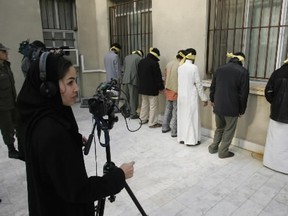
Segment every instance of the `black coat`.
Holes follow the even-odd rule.
[[[118,168],[110,172],[103,177],[95,177],[97,176],[88,177],[86,171],[82,151],[82,135],[73,130],[69,121],[62,116],[56,116],[52,115],[44,117],[35,124],[30,141],[30,145],[26,149],[26,164],[28,189],[29,211],[30,216],[94,216],[94,201],[110,195],[118,193],[124,187],[125,177],[123,171]]]
[[[288,64],[284,64],[280,68],[273,72],[266,86],[265,91],[265,96],[267,100],[271,105],[271,109],[270,118],[276,121],[284,123],[288,123]]]
[[[160,68],[158,61],[159,61],[156,57],[149,53],[146,58],[142,59],[139,63],[138,67],[139,85],[139,94],[147,95],[152,96],[157,96],[159,93],[159,91],[164,89],[164,85],[163,83],[162,76]]]
[[[243,67],[240,62],[235,59],[231,59],[229,62],[221,66],[215,71],[210,88],[210,99],[214,104],[214,113],[218,114],[218,115],[235,117],[244,114],[246,109],[248,96],[249,92],[249,75],[247,70]]]

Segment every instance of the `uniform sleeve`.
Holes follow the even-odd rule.
[[[44,128],[44,133],[42,132],[37,144],[37,153],[41,172],[41,178],[48,185],[52,185],[58,195],[67,202],[76,203],[84,203],[94,201],[107,196],[118,193],[122,190],[125,184],[125,177],[124,173],[121,169],[116,167],[110,172],[102,177],[95,177],[97,176],[88,177],[86,171],[82,151],[82,137],[80,134],[74,135],[64,127],[54,122],[50,124],[50,130],[49,127],[49,122]],[[37,127],[40,129],[44,127]]]

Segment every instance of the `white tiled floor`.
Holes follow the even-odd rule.
[[[201,146],[189,147],[177,143],[176,138],[171,138],[169,133],[163,135],[160,128],[150,129],[147,125],[143,125],[141,129],[133,133],[128,131],[122,116],[119,116],[119,120],[110,131],[112,160],[118,165],[132,160],[136,160],[134,177],[128,180],[128,184],[146,213],[150,216],[222,216],[230,215],[237,216],[288,216],[288,176],[263,167],[261,160],[254,157],[252,153],[232,146],[231,150],[236,154],[233,158],[225,159],[219,159],[216,154],[212,155],[208,153],[208,146],[211,142],[211,138],[203,137]],[[18,160],[8,159],[6,149],[1,138],[0,143],[0,197],[3,201],[0,205],[0,216],[27,216],[27,201],[25,171],[24,163]],[[104,215],[115,216],[123,215],[128,216],[141,215],[139,211],[124,188],[123,191],[116,195],[116,200],[112,203],[106,199]],[[92,116],[87,109],[81,109],[77,103],[74,108],[81,132],[88,137],[92,129]],[[106,160],[105,148],[100,146],[97,139],[96,145],[98,174],[102,176],[102,168]],[[89,153],[85,158],[89,175],[95,175],[96,169],[94,143]],[[137,120],[130,120],[128,124],[132,130],[137,128]]]

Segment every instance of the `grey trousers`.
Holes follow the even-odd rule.
[[[123,90],[125,93],[127,98],[126,98],[130,106],[131,111],[130,109],[131,116],[133,116],[137,115],[137,110],[139,101],[138,88],[135,86],[131,84],[123,84]]]
[[[234,136],[237,124],[238,118],[238,117],[221,116],[216,114],[215,113],[216,129],[214,136],[213,142],[210,146],[210,148],[216,151],[217,151],[218,148],[218,155],[224,156],[228,154],[229,148],[230,145]]]
[[[172,101],[170,100],[166,100],[166,103],[165,110],[163,118],[162,129],[163,131],[168,130],[171,128],[171,135],[177,135],[177,102],[176,100]]]

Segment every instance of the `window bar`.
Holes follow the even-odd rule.
[[[268,6],[270,6],[270,11],[268,29],[267,43],[265,44],[267,44],[266,51],[266,55],[265,62],[264,71],[263,78],[266,78],[267,70],[267,65],[269,53],[270,32],[271,28],[272,16],[273,6],[274,0],[272,0],[271,3],[272,4]]]
[[[212,74],[214,73],[214,69],[216,60],[216,38],[217,40],[216,35],[217,21],[218,13],[218,9],[217,4],[218,6],[218,0],[214,0],[214,29],[212,29],[213,33],[213,45],[211,57],[212,57]]]
[[[118,30],[118,40],[114,42],[118,42],[122,47],[120,58],[123,59],[124,54],[125,52],[125,48],[126,46],[124,37],[125,37],[124,35],[125,25],[123,25],[124,21],[126,17],[124,16],[126,16],[125,9],[126,4],[121,4],[120,6],[119,4],[120,15],[118,17],[118,26],[117,24]]]
[[[66,5],[66,2],[63,1],[63,5],[64,17],[64,23],[65,29],[69,30],[67,29],[69,29],[68,23],[69,15],[69,10],[70,12],[69,8],[67,11],[67,7],[69,7],[67,3]]]
[[[141,39],[140,44],[141,48],[144,47],[144,42],[143,35],[144,37],[143,32],[143,28],[142,23],[143,25],[142,21],[143,23],[143,14],[141,11],[139,14],[140,31],[140,35],[141,33],[140,41]]]
[[[136,29],[137,38],[136,43],[137,41],[136,45],[136,49],[141,49],[140,45],[139,36],[139,17],[136,5],[136,4],[135,2],[135,6],[134,10],[136,18],[136,24],[137,22]],[[139,9],[140,11],[140,8]]]
[[[74,31],[77,29],[77,20],[76,16],[77,18],[76,10],[76,6],[75,1],[77,0],[73,1],[72,6],[72,11],[73,21],[72,25],[74,25],[72,27]],[[75,48],[77,47],[76,44],[74,44]]]
[[[110,29],[109,27],[110,35],[110,43],[111,45],[113,40],[114,34],[115,34],[113,30],[113,26],[115,25],[115,18],[116,20],[115,13],[115,7],[110,7],[109,11],[109,15],[110,19],[109,18],[110,22]]]
[[[149,11],[147,10],[148,6],[148,2],[145,2],[146,6],[144,11],[145,15],[144,17],[145,21],[143,22],[144,26],[145,43],[145,45],[146,48],[148,47],[148,49],[146,49],[147,55],[148,54],[149,44],[149,30],[148,30],[150,25],[148,24],[149,22]]]
[[[153,38],[151,36],[151,32],[149,31],[153,28],[152,27],[150,24],[152,19],[152,14],[150,10],[151,6],[151,0],[148,0],[148,5],[147,9],[148,13],[148,35],[149,41],[148,46],[152,46],[151,45],[153,46]]]
[[[215,23],[214,36],[215,41],[214,45],[215,44],[213,57],[214,67],[215,67],[215,69],[218,64],[217,59],[218,57],[217,50],[219,50],[217,45],[218,40],[217,36],[218,23],[219,16],[218,11],[220,14],[220,5],[219,7],[220,3],[218,6],[218,2],[216,6],[215,4],[216,13],[217,11],[217,16],[214,18],[216,19]],[[215,0],[218,1],[219,3],[219,0]]]
[[[221,59],[221,47],[222,35],[222,31],[223,27],[222,29],[223,17],[223,13],[221,13],[220,16],[220,21],[221,19],[220,23],[221,23],[219,26],[220,37],[219,42],[219,49],[218,60],[218,64],[216,65],[220,65]],[[218,10],[223,12],[224,5],[224,1],[222,1],[221,8],[222,9]]]
[[[207,28],[208,36],[208,44],[210,44],[210,38],[211,40],[210,36],[211,38],[210,33],[210,29],[211,17],[211,13],[210,13],[212,5],[211,7],[211,1],[209,1],[208,4],[208,27],[207,25],[208,29]],[[207,74],[207,71],[209,75],[209,70],[208,72],[209,67],[209,59],[210,55],[208,54],[210,54],[209,50],[209,46],[210,45],[206,46],[206,51],[208,59],[207,57],[206,62],[206,72]]]
[[[47,21],[46,25],[48,29],[50,29],[50,25],[48,12],[49,8],[48,10],[49,7],[48,2],[47,0],[45,2],[44,0],[45,7],[44,8],[46,16],[46,21]],[[52,12],[53,14],[53,11]]]
[[[237,51],[237,52],[240,50],[235,50],[236,37],[236,33],[237,25],[236,27],[237,20],[237,16],[238,18],[237,13],[238,9],[237,11],[238,7],[238,0],[236,0],[235,13],[234,22],[234,26],[233,41],[233,52]]]
[[[230,11],[231,7],[230,9],[231,5],[229,0],[226,2],[228,2],[228,6],[227,11],[228,11],[227,16],[228,20],[227,18],[227,23],[226,26],[227,24],[226,31],[226,50],[227,52],[228,44],[229,31],[230,17]],[[233,49],[234,51],[234,47],[233,45]],[[223,11],[224,13],[224,10]]]
[[[249,60],[251,56],[252,59],[251,54],[252,50],[251,52],[252,48],[251,44],[252,36],[252,28],[253,30],[252,26],[253,18],[254,12],[253,14],[254,8],[254,0],[252,4],[252,8],[251,12],[252,10],[250,21],[251,19],[250,26],[246,26],[250,29],[250,34],[249,38],[250,36],[249,41],[249,52],[248,50]],[[249,8],[249,5],[248,6]],[[249,25],[249,22],[248,23]],[[249,66],[249,63],[248,64]]]
[[[124,36],[123,32],[125,27],[123,29],[123,21],[121,21],[125,19],[125,12],[124,10],[125,4],[123,4],[119,6],[120,14],[118,17],[119,21],[118,20],[117,30],[118,40],[114,42],[117,42],[123,47],[121,48],[125,47],[124,41],[125,43]],[[122,50],[120,53],[123,55],[120,55],[120,59],[122,60],[120,60],[122,63],[124,52],[126,51]]]
[[[241,44],[241,49],[243,50],[241,50],[244,54],[244,47],[245,49],[244,44],[244,39],[245,25],[245,21],[246,7],[246,1],[244,1],[243,11],[242,24],[242,29]],[[246,57],[246,54],[245,55]]]
[[[121,45],[123,50],[122,55],[123,60],[126,55],[127,55],[129,47],[128,36],[129,35],[127,29],[128,31],[127,26],[128,28],[127,22],[129,19],[129,5],[131,5],[131,3],[127,4],[128,3],[123,4],[122,8],[121,25]]]
[[[129,13],[130,16],[129,20],[131,29],[130,30],[130,47],[129,45],[130,49],[129,52],[130,52],[136,48],[134,48],[135,46],[135,32],[134,34],[135,28],[135,14],[134,16],[135,12],[135,6],[136,2],[132,2],[134,3],[130,4]]]
[[[55,29],[60,29],[59,14],[58,5],[56,0],[54,0],[54,4],[55,14],[54,13],[55,17],[54,24],[55,25]]]
[[[261,9],[259,21],[259,24],[258,39],[257,51],[256,60],[255,77],[257,78],[258,76],[258,72],[257,74],[258,70],[257,69],[259,64],[259,60],[260,46],[261,33],[263,29],[262,24],[263,7],[263,1],[261,1]]]
[[[282,37],[280,32],[284,31],[282,29],[284,28],[281,28],[282,24],[286,24],[284,22],[286,17],[287,9],[287,1],[284,0],[282,3],[281,10],[279,14],[278,30],[277,39],[277,44],[276,46],[277,48],[275,52],[276,55],[275,56],[276,67],[278,68],[279,67],[283,64],[283,62],[281,58],[282,47],[283,37]]]
[[[135,2],[133,10],[134,19],[136,24],[135,27],[135,46],[133,50],[135,49],[139,49],[139,34],[138,30],[139,28],[138,15],[137,4],[139,3]]]

